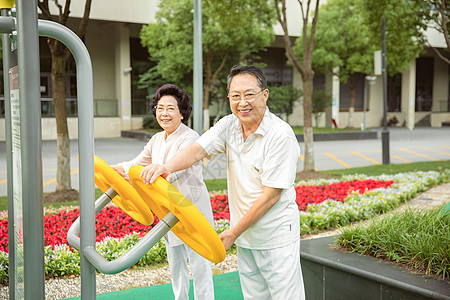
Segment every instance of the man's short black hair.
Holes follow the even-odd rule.
[[[253,65],[245,66],[236,65],[231,68],[231,69],[229,74],[227,78],[227,90],[229,90],[231,82],[234,76],[238,75],[239,74],[249,74],[255,76],[257,79],[258,84],[261,89],[264,90],[267,88],[267,81],[265,76],[261,68],[258,67]]]

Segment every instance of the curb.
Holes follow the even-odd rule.
[[[357,140],[378,139],[378,131],[356,131],[354,132],[345,132],[323,133],[314,133],[313,136],[314,141],[326,141],[349,140]],[[121,137],[141,139],[142,140],[148,140],[155,134],[150,132],[138,131],[121,131]],[[296,137],[299,142],[304,142],[304,134],[296,134]]]
[[[313,133],[313,139],[314,141],[318,141],[351,140],[356,140],[377,139],[378,137],[378,132],[376,131],[356,131],[355,132],[351,132],[317,133]],[[304,135],[302,134],[296,134],[296,137],[299,142],[303,142],[304,140]]]
[[[141,131],[121,131],[121,137],[130,138],[134,138],[144,140],[148,140],[155,134],[153,133]]]

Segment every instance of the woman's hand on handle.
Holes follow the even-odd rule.
[[[160,176],[161,176],[170,182],[172,178],[172,173],[170,172],[163,166],[155,164],[152,164],[145,166],[141,172],[140,177],[142,177],[145,184],[153,183],[159,175]]]
[[[173,179],[172,173],[189,168],[194,164],[207,156],[206,151],[198,143],[194,142],[194,143],[177,153],[173,158],[168,161],[163,165],[149,165],[145,167],[141,174],[143,178],[144,183],[148,184],[154,182],[158,176],[161,176],[171,183],[172,177]]]
[[[122,165],[116,164],[118,165],[111,165],[112,168],[119,174],[123,177],[126,178],[128,177]]]

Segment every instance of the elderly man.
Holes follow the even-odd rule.
[[[268,110],[267,103],[269,95],[264,74],[260,68],[253,66],[234,66],[230,71],[227,82],[230,105],[233,114],[224,117],[193,144],[180,152],[163,166],[147,166],[141,174],[146,183],[152,182],[161,175],[170,181],[173,172],[187,168],[203,158],[223,153],[227,156],[227,178],[231,225],[230,229],[223,232],[220,237],[227,250],[235,243],[237,247],[239,272],[244,299],[305,299],[300,260],[300,227],[298,207],[295,202],[294,182],[297,164],[300,154],[299,146],[291,127]]]

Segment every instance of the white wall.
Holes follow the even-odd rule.
[[[446,48],[447,46],[445,40],[445,38],[442,33],[438,32],[437,30],[432,27],[428,27],[425,33],[425,37],[426,36],[428,41],[431,46],[441,48]]]
[[[90,19],[104,20],[120,22],[147,24],[155,21],[155,14],[158,2],[158,0],[94,0],[91,6]],[[80,18],[83,16],[85,1],[76,0],[71,2],[70,12],[70,16]],[[51,10],[52,14],[58,14],[58,11],[53,1],[49,1],[49,5],[51,5]],[[59,0],[60,4],[64,5],[65,1],[63,0]]]
[[[116,92],[114,88],[116,79],[115,74],[116,70],[115,65],[115,41],[114,32],[115,24],[113,23],[99,22],[89,22],[86,38],[86,44],[91,58],[93,69],[94,91],[94,99],[117,100]]]
[[[120,124],[120,118],[116,117],[106,118],[94,118],[94,138],[111,138],[120,137],[121,133]],[[54,118],[41,118],[42,134],[42,140],[56,140],[56,122]],[[78,139],[78,118],[68,118],[69,136],[70,139]]]
[[[304,122],[303,121],[303,97],[300,97],[302,98],[294,102],[293,108],[293,112],[287,118],[287,122],[292,126],[303,126]],[[301,77],[300,73],[298,71],[294,70],[293,75],[293,85],[294,87],[302,90],[303,89]]]

